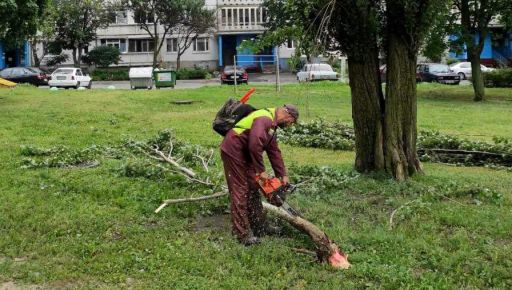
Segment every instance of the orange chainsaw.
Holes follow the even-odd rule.
[[[256,176],[256,180],[260,188],[261,193],[262,193],[270,204],[274,205],[283,209],[291,215],[301,217],[303,216],[286,202],[286,195],[294,192],[297,186],[289,183],[283,184],[281,180],[276,177],[272,177],[268,179],[262,179]]]

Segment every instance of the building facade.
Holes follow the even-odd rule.
[[[216,11],[217,21],[215,29],[209,34],[200,35],[194,43],[185,51],[180,60],[181,67],[200,67],[212,70],[228,65],[232,65],[235,61],[239,65],[255,70],[263,70],[267,68],[275,68],[275,63],[278,54],[282,70],[287,68],[287,61],[294,53],[293,40],[279,48],[272,47],[256,54],[249,50],[240,50],[239,45],[246,40],[253,39],[264,32],[264,24],[266,17],[265,10],[261,5],[263,0],[205,0],[205,7]],[[98,30],[98,39],[91,46],[105,45],[118,47],[121,53],[121,61],[118,66],[147,66],[152,64],[155,45],[148,35],[136,21],[136,15],[131,11],[119,11],[111,25],[105,29]],[[163,66],[172,68],[176,67],[177,51],[177,42],[180,35],[167,35],[158,59]]]

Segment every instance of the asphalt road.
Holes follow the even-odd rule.
[[[221,86],[220,81],[217,77],[216,79],[204,80],[178,80],[175,89],[190,89],[203,87],[208,86]],[[130,81],[93,81],[93,89],[106,89],[112,86],[116,89],[130,89]],[[264,74],[254,73],[249,75],[249,85],[254,84],[275,84],[276,78],[276,74]],[[289,73],[283,73],[280,75],[281,83],[282,84],[299,83],[296,79],[296,75]],[[460,85],[472,85],[469,81],[465,80],[461,81]],[[40,88],[49,88],[44,86]],[[162,88],[165,89],[171,89],[169,88]]]
[[[179,80],[177,81],[175,89],[185,89],[198,88],[206,86],[220,86],[220,80],[217,78],[213,79],[207,80]],[[92,89],[106,89],[113,86],[116,89],[130,89],[130,81],[93,81]],[[249,74],[249,85],[254,84],[274,84],[276,80],[276,74],[259,74],[255,73],[253,74]],[[281,84],[297,83],[296,76],[295,74],[287,73],[280,74]],[[40,87],[48,89],[47,85]],[[162,88],[165,89],[171,89],[169,88]]]

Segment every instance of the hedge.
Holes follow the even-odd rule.
[[[129,80],[129,69],[127,68],[112,68],[110,69],[97,69],[92,72],[92,79],[95,81],[120,81]]]
[[[512,87],[512,69],[508,68],[509,69],[497,69],[493,71],[488,72],[484,72],[484,81],[485,87]]]
[[[96,69],[92,74],[93,80],[98,81],[129,81],[129,68],[109,68],[107,69]],[[200,79],[208,79],[212,77],[208,70],[200,68],[182,68],[177,71],[177,80]]]

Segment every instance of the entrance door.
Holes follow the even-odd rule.
[[[16,50],[9,50],[5,52],[5,63],[6,67],[16,67],[17,65],[17,55]]]
[[[227,35],[223,35],[222,37],[223,45],[222,54],[224,66],[229,65],[233,65],[234,63],[234,57],[236,53],[236,36]]]

